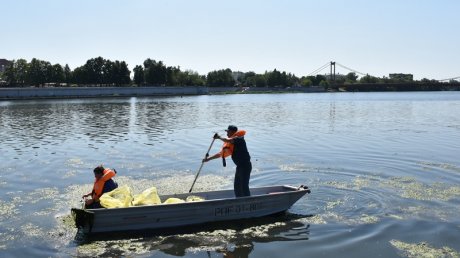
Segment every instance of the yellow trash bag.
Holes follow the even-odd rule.
[[[156,187],[152,187],[145,190],[140,194],[134,196],[133,205],[133,206],[152,205],[157,204],[161,204],[161,201],[157,193],[157,191]]]
[[[109,208],[117,208],[130,207],[133,198],[132,197],[131,189],[127,186],[123,186],[117,188],[110,192],[106,193],[103,194],[100,198],[100,203],[102,207]]]
[[[163,203],[165,204],[169,204],[180,203],[184,203],[185,201],[181,199],[172,197],[170,198],[169,198]]]
[[[203,197],[191,195],[192,196],[188,196],[186,199],[186,202],[193,202],[204,201],[205,199]]]

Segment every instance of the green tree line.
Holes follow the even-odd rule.
[[[15,87],[28,86],[155,86],[193,86],[226,87],[240,86],[247,87],[282,87],[301,86],[305,87],[316,86],[322,86],[326,88],[333,88],[342,85],[347,85],[359,83],[365,84],[398,83],[408,83],[399,79],[389,78],[380,78],[368,75],[360,78],[353,72],[337,77],[332,81],[324,75],[306,76],[298,77],[291,73],[281,72],[276,69],[260,74],[251,71],[245,72],[233,71],[229,68],[211,71],[206,75],[201,75],[191,70],[182,71],[179,67],[167,66],[161,61],[153,60],[149,58],[144,61],[142,65],[136,65],[132,71],[133,75],[131,79],[131,73],[125,61],[113,61],[99,57],[88,59],[84,65],[77,67],[72,71],[68,65],[63,66],[34,58],[29,63],[24,59],[12,60],[0,77],[2,85]],[[418,83],[436,83],[434,80],[423,79]]]
[[[87,60],[85,64],[72,70],[67,64],[63,66],[34,58],[29,62],[24,59],[13,60],[6,68],[0,78],[5,86],[21,87],[26,86],[89,86],[190,86],[229,87],[237,86],[254,87],[268,87],[311,86],[326,82],[326,77],[319,75],[299,78],[290,73],[281,72],[276,69],[260,74],[253,72],[234,72],[230,68],[211,71],[206,75],[201,75],[191,70],[182,71],[180,67],[166,66],[162,61],[158,61],[148,58],[140,65],[133,67],[133,77],[125,61],[113,61],[99,57]]]

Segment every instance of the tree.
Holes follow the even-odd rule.
[[[266,72],[267,84],[270,87],[281,86],[286,84],[285,76],[283,76],[280,72],[275,69],[271,72]]]
[[[307,76],[306,79],[308,79],[312,82],[312,86],[319,86],[321,81],[325,81],[327,80],[325,76],[321,75],[317,74],[319,75],[313,76]]]
[[[28,68],[27,79],[27,83],[32,85],[39,86],[44,79],[42,78],[43,76],[40,65],[40,61],[38,59],[34,58],[32,58]]]
[[[115,60],[117,61],[105,60],[102,69],[102,84],[109,85],[117,85],[115,86],[128,85],[131,81],[130,76],[130,72],[126,63],[127,62],[121,61]]]
[[[319,83],[319,87],[320,86],[327,88],[329,86],[329,82],[327,80],[323,80]]]
[[[59,85],[64,82],[65,82],[65,74],[64,70],[60,64],[56,64],[51,67],[51,76],[49,81],[47,82],[52,82],[57,84],[58,85]]]
[[[302,77],[300,80],[300,85],[304,87],[308,87],[312,86],[313,83],[312,82],[309,78],[305,77]]]
[[[103,59],[103,61],[101,79],[100,83],[104,85],[112,85],[116,84],[118,71],[118,67],[116,67],[115,62],[111,62],[113,61]]]
[[[167,67],[166,70],[166,85],[171,86],[177,85],[179,80],[178,77],[180,73],[180,68],[178,67]]]
[[[376,83],[380,80],[378,78],[373,76],[367,75],[365,76],[364,76],[360,79],[360,83]]]
[[[105,60],[101,57],[96,57],[98,58],[93,58],[88,60],[84,66],[84,69],[81,71],[85,73],[85,75],[86,83],[100,85],[102,85],[104,81],[104,77],[103,75]]]
[[[200,75],[196,72],[191,70],[187,70],[183,72],[181,70],[177,75],[177,84],[183,86],[204,86],[206,83],[206,77]]]
[[[72,80],[72,72],[69,66],[68,65],[67,63],[64,68],[64,81],[67,85],[68,86]]]
[[[145,60],[144,63],[144,67],[145,81],[147,84],[156,85],[165,85],[166,83],[167,76],[166,67],[163,63],[162,61],[156,62],[157,61],[149,59]]]
[[[134,83],[138,86],[140,86],[144,84],[144,68],[142,66],[138,65],[136,66],[135,66],[133,70],[134,74],[134,79],[133,77]]]
[[[349,73],[345,76],[346,82],[352,83],[356,82],[356,81],[358,77],[356,74],[357,73],[351,72]]]
[[[18,83],[22,86],[24,86],[26,82],[27,78],[28,68],[29,65],[25,59],[18,59],[15,70],[16,72]]]
[[[131,72],[128,67],[127,63],[125,61],[121,61],[119,64],[119,77],[118,77],[120,85],[127,85],[131,83],[131,78],[130,76]]]
[[[227,69],[218,70],[209,72],[207,76],[207,85],[211,87],[221,86],[226,87],[231,87],[235,85],[235,81],[233,78],[231,69],[227,68]]]
[[[15,86],[18,82],[16,68],[16,62],[14,59],[5,69],[5,70],[3,74],[3,78],[9,86]]]
[[[267,87],[267,80],[265,75],[263,74],[257,74],[253,73],[255,74],[251,76],[246,78],[246,80],[245,85],[251,87]]]

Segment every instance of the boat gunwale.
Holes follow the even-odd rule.
[[[179,206],[193,205],[205,203],[205,204],[226,201],[240,201],[252,199],[260,199],[261,197],[279,195],[287,195],[295,193],[300,193],[305,192],[302,194],[310,193],[310,189],[305,186],[296,187],[289,185],[275,185],[271,186],[266,186],[256,187],[252,189],[276,188],[289,189],[285,191],[261,194],[241,197],[222,198],[216,199],[207,199],[200,201],[196,201],[175,203],[165,204],[166,203],[148,205],[136,206],[123,207],[117,208],[99,208],[95,209],[73,208],[78,209],[93,213],[116,211],[119,211],[129,209],[143,209],[155,207],[167,207],[173,205],[173,207]],[[234,190],[216,190],[218,191],[197,192],[196,195],[210,193],[233,191]],[[178,195],[188,195],[185,193],[178,194],[174,194],[166,195],[159,196],[160,198],[166,196],[172,197]],[[188,193],[188,194],[193,195],[192,193]]]

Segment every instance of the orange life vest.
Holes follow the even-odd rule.
[[[96,201],[98,201],[102,193],[104,186],[105,182],[107,181],[116,175],[115,171],[112,170],[107,168],[108,169],[104,169],[102,177],[98,179],[95,179],[95,180],[92,193],[92,199]]]
[[[234,144],[229,142],[224,142],[220,154],[220,156],[225,158],[231,155],[232,155],[234,148]],[[240,137],[241,137],[245,135],[246,133],[246,131],[244,130],[240,130],[236,132],[229,138]]]

